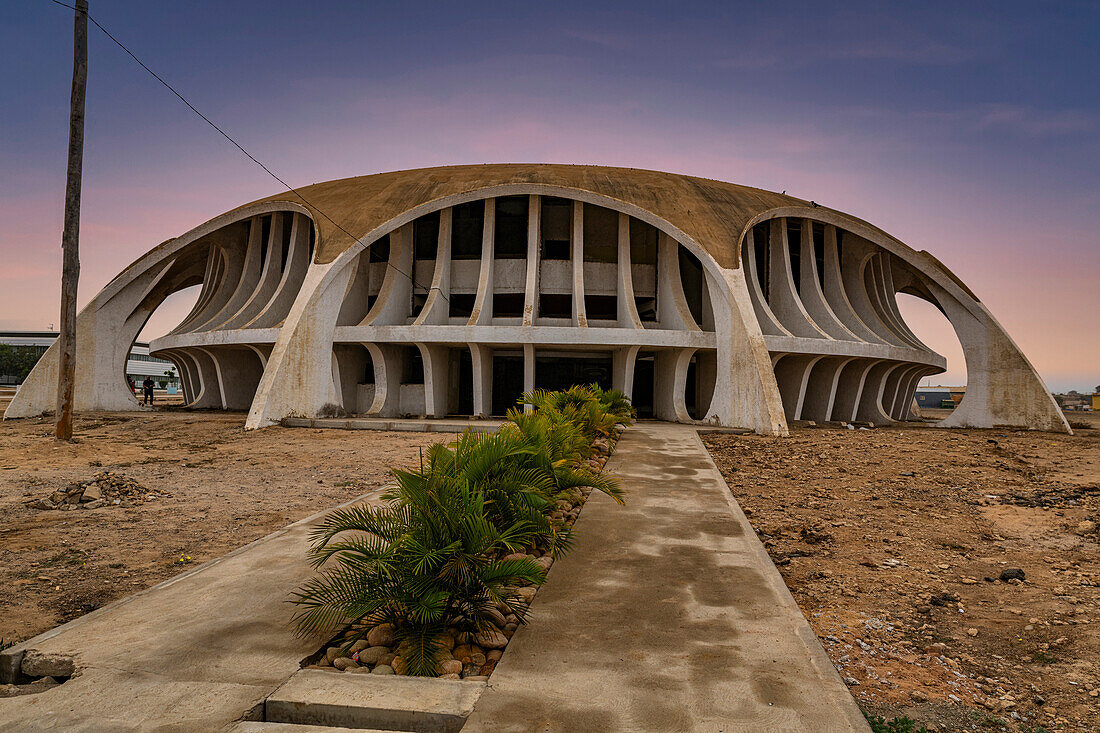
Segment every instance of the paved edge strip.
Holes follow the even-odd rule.
[[[720,484],[734,517],[744,527],[746,543],[751,552],[758,557],[760,566],[784,606],[792,610],[803,622],[796,626],[797,634],[809,653],[810,661],[825,678],[832,677],[847,691],[847,687],[818,638],[814,633],[777,567],[772,560],[747,516],[743,511],[709,451],[700,436],[706,431],[694,431],[694,436],[712,471],[714,480]],[[854,698],[848,693],[851,704],[846,707],[854,730],[870,731],[870,727]]]

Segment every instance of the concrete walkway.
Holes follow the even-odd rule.
[[[642,424],[626,432],[609,467],[623,477],[628,496],[625,508],[595,493],[577,522],[578,539],[574,552],[555,564],[532,606],[531,623],[516,633],[463,733],[658,731],[803,731],[824,732],[869,730],[855,703],[818,642],[694,430],[686,426]]]
[[[74,656],[80,673],[62,685],[39,694],[0,699],[0,731],[221,731],[248,711],[262,706],[264,699],[299,669],[299,661],[317,649],[318,639],[296,639],[288,624],[294,610],[287,602],[290,593],[313,573],[304,556],[310,527],[320,514],[300,521],[211,562],[33,638],[0,654],[0,663],[17,663],[23,649]]]

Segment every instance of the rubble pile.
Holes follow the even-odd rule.
[[[52,510],[95,509],[106,506],[130,506],[168,496],[168,493],[151,491],[133,479],[126,476],[108,471],[97,473],[92,479],[82,482],[75,482],[46,496],[27,502],[27,506],[42,510]]]

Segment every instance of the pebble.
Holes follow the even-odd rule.
[[[500,649],[505,647],[508,642],[508,638],[498,630],[489,630],[476,634],[475,639],[476,643],[483,648],[492,649]]]
[[[395,673],[393,668],[387,665],[380,664],[375,667],[371,672],[371,674],[380,675],[394,675]]]
[[[507,622],[503,613],[495,608],[491,608],[484,612],[484,614],[493,625],[500,629],[504,627]]]
[[[460,675],[463,669],[463,663],[455,658],[444,662],[440,667],[441,673],[445,676],[455,675],[455,678]]]
[[[1079,523],[1076,530],[1077,534],[1084,535],[1095,533],[1097,529],[1097,525],[1096,522],[1090,520],[1086,520]]]
[[[392,647],[395,641],[394,628],[392,624],[382,624],[373,628],[368,634],[367,639],[371,647],[375,646]]]
[[[486,652],[486,657],[487,661],[494,662],[499,661],[503,655],[503,651],[499,649],[494,649]]]
[[[345,670],[350,673],[365,674],[371,674],[372,672],[369,667],[361,666],[358,666]]]
[[[391,653],[389,647],[379,646],[373,646],[359,650],[359,662],[363,664],[378,664],[384,656]]]
[[[332,666],[342,671],[349,669],[353,669],[360,666],[355,661],[347,657],[338,657],[332,661]]]
[[[1003,581],[1018,580],[1022,581],[1025,580],[1025,570],[1018,568],[1007,568],[1000,573],[1000,580]]]

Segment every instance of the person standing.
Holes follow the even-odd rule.
[[[154,395],[153,391],[154,387],[154,382],[148,375],[142,383],[143,389],[143,405],[153,405],[153,401]]]

